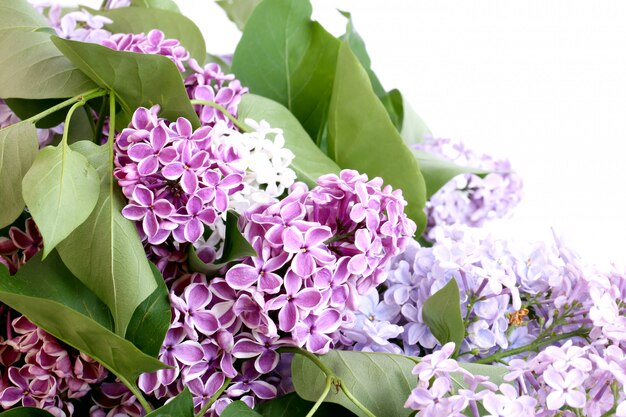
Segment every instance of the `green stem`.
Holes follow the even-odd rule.
[[[103,0],[100,6],[99,10],[103,10],[105,9],[107,5],[109,0]]]
[[[214,108],[221,112],[238,128],[243,132],[251,132],[252,130],[247,126],[234,117],[230,112],[222,106],[216,103],[204,100],[191,100],[191,105],[206,105]]]
[[[95,88],[97,89],[90,90],[82,94],[75,96],[60,103],[42,112],[32,116],[24,121],[28,122],[35,122],[53,113],[77,102],[88,96],[91,98],[106,94],[104,91],[99,88]]]
[[[115,121],[116,123],[115,116],[116,116],[115,112],[116,102],[115,94],[112,90],[109,95],[109,134],[108,139],[110,150],[111,155],[111,159],[110,163],[114,162],[113,161],[112,157],[113,155],[113,145],[115,137]],[[101,115],[101,118],[104,119],[104,116]]]
[[[333,380],[332,376],[327,376],[326,379],[326,384],[324,389],[321,395],[317,401],[310,410],[305,417],[313,417],[315,413],[321,405],[327,396],[330,391]]]
[[[72,106],[69,110],[66,116],[65,121],[64,130],[62,138],[62,142],[63,146],[67,146],[67,142],[68,138],[70,123],[72,116],[75,110],[80,107],[84,106],[85,102],[85,101],[81,100],[73,105]]]
[[[336,376],[332,370],[327,366],[314,354],[310,352],[300,348],[296,347],[282,347],[278,349],[278,353],[292,353],[301,355],[312,361],[326,376]]]
[[[340,387],[345,396],[352,402],[362,411],[369,417],[377,417],[357,400],[351,393],[347,388],[343,382],[342,380],[340,386]]]
[[[581,328],[571,332],[555,335],[543,340],[538,340],[514,349],[501,351],[487,357],[476,360],[474,363],[487,364],[499,361],[503,358],[518,354],[537,351],[542,347],[549,345],[560,340],[566,339],[579,336],[584,337],[589,334],[589,329],[585,328]]]
[[[205,415],[209,409],[221,395],[231,382],[231,378],[226,378],[223,384],[218,391],[214,394],[200,411],[199,413],[194,416],[196,417],[201,417]]]

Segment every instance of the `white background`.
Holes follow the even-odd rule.
[[[386,88],[399,87],[436,136],[461,139],[474,150],[509,159],[525,181],[525,197],[512,218],[494,225],[498,232],[525,242],[551,238],[551,226],[590,263],[606,266],[612,260],[621,266],[626,265],[626,193],[624,167],[626,144],[626,1],[541,0],[421,1],[314,0],[314,17],[335,35],[342,34],[345,22],[335,8],[352,12],[354,24],[366,43],[375,70]],[[183,13],[195,20],[205,35],[209,53],[232,53],[239,37],[238,31],[211,0],[177,0]]]

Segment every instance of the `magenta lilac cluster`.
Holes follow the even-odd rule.
[[[230,146],[212,141],[212,127],[204,126],[194,130],[190,122],[182,117],[171,123],[157,117],[158,105],[150,109],[140,108],[135,111],[130,125],[116,137],[115,169],[114,174],[130,203],[121,212],[126,217],[140,223],[139,231],[142,239],[153,245],[163,244],[170,236],[177,242],[196,242],[203,235],[204,225],[212,225],[228,207],[229,195],[241,189],[244,174],[233,162],[239,159],[237,152]]]
[[[202,274],[186,274],[171,283],[171,302],[175,316],[158,358],[174,368],[140,376],[140,388],[158,398],[175,396],[187,385],[192,393],[198,411],[229,377],[233,381],[212,408],[212,412],[218,412],[230,402],[240,398],[252,405],[256,399],[265,400],[277,396],[279,354],[277,350],[283,346],[301,346],[314,353],[324,353],[341,342],[343,329],[351,325],[358,295],[385,280],[386,264],[405,248],[415,231],[415,224],[404,215],[405,202],[400,191],[384,186],[379,178],[371,180],[355,171],[345,170],[339,175],[327,175],[318,179],[318,186],[309,191],[302,182],[293,186],[288,196],[281,201],[254,206],[241,217],[240,229],[258,254],[230,268],[223,277],[208,279]]]

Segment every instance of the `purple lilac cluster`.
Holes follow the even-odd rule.
[[[415,230],[415,224],[404,215],[405,202],[400,191],[384,186],[379,178],[371,180],[355,171],[345,170],[339,175],[321,176],[316,187],[309,191],[303,183],[294,184],[286,198],[277,202],[257,205],[247,211],[240,221],[241,232],[254,248],[257,254],[230,268],[223,277],[208,279],[202,274],[184,275],[172,282],[170,297],[175,317],[158,358],[174,368],[140,376],[140,388],[158,398],[175,396],[186,385],[191,391],[198,411],[229,377],[233,379],[224,394],[211,409],[211,413],[218,413],[231,401],[241,398],[252,405],[257,398],[263,400],[275,397],[281,381],[277,369],[280,359],[278,349],[283,346],[299,346],[315,353],[324,353],[342,342],[341,328],[352,322],[358,295],[381,283],[386,277],[386,263],[405,248]]]
[[[130,125],[117,136],[115,144],[115,167],[114,174],[130,203],[121,212],[126,217],[140,223],[139,231],[142,239],[152,245],[160,245],[170,238],[179,243],[198,241],[204,232],[204,225],[212,225],[228,207],[230,195],[241,189],[244,175],[234,162],[240,158],[235,149],[223,143],[214,143],[212,139],[212,127],[204,126],[194,130],[188,119],[180,118],[171,123],[156,116],[159,109],[157,105],[151,109],[140,108],[134,114]]]
[[[416,149],[444,158],[459,165],[475,168],[489,172],[484,177],[474,174],[465,174],[457,176],[433,195],[426,205],[426,210],[428,217],[428,226],[424,235],[429,239],[433,238],[431,230],[437,226],[463,224],[474,227],[479,227],[486,221],[506,216],[520,202],[522,195],[522,182],[520,177],[511,170],[510,162],[503,160],[496,160],[490,156],[477,153],[467,148],[462,142],[439,138],[426,138],[424,142],[414,145]]]

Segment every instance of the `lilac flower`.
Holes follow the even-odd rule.
[[[291,332],[299,321],[301,317],[305,317],[309,312],[317,307],[322,300],[322,296],[319,290],[315,288],[302,288],[303,279],[293,271],[288,271],[285,276],[284,285],[285,289],[285,293],[278,296],[269,301],[266,308],[269,310],[279,309],[278,319],[279,321],[279,327],[282,331]]]
[[[114,34],[107,39],[103,39],[100,44],[109,48],[120,51],[125,51],[148,54],[156,54],[164,56],[173,61],[181,72],[185,71],[184,62],[189,59],[189,53],[181,46],[179,41],[175,39],[165,39],[163,32],[157,29],[150,31],[146,36],[144,33],[136,34]]]
[[[142,230],[146,235],[149,242],[156,245],[163,243],[171,233],[175,226],[169,219],[174,210],[173,204],[164,199],[159,199],[155,201],[155,197],[153,192],[144,186],[138,184],[133,191],[133,203],[128,204],[121,212],[126,218],[137,221],[142,221]]]
[[[203,225],[211,225],[217,220],[217,211],[212,207],[205,207],[201,198],[196,195],[192,195],[187,202],[184,208],[180,208],[178,213],[171,216],[172,220],[180,225],[173,230],[172,234],[175,240],[179,242],[189,242],[193,243],[199,240],[205,230]]]
[[[293,336],[300,345],[305,345],[307,350],[314,353],[321,353],[327,351],[332,340],[329,334],[337,330],[341,323],[339,320],[341,316],[338,310],[332,309],[328,309],[317,315],[311,314],[295,325],[293,332]]]
[[[38,405],[38,401],[33,396],[31,383],[19,369],[15,367],[8,368],[8,375],[9,379],[14,385],[14,387],[9,387],[3,390],[0,394],[0,405],[6,409],[18,403],[26,407],[35,407]],[[31,379],[35,376],[29,375]]]
[[[585,393],[578,389],[584,380],[584,374],[579,370],[575,369],[566,373],[559,372],[553,368],[550,368],[543,373],[545,381],[553,390],[545,400],[549,410],[558,410],[565,404],[575,408],[582,408],[585,404],[586,398]]]
[[[258,379],[262,375],[257,372],[252,361],[246,361],[242,366],[242,373],[233,379],[233,384],[227,389],[227,393],[231,396],[235,397],[240,396],[246,393],[251,392],[261,399],[273,399],[276,395],[276,388],[268,383]]]
[[[225,380],[224,374],[220,372],[217,372],[210,375],[208,375],[188,381],[187,385],[194,396],[194,409],[199,411],[221,387]]]
[[[165,147],[168,143],[168,138],[164,126],[160,125],[150,131],[148,143],[142,142],[136,144],[128,149],[128,155],[130,159],[138,163],[137,168],[138,175],[145,176],[155,174],[159,168],[159,164],[166,165],[172,162],[178,156],[176,150],[172,147]]]
[[[332,236],[331,230],[327,227],[317,227],[307,230],[303,235],[299,230],[289,227],[284,234],[284,248],[286,252],[295,254],[291,264],[293,271],[297,274],[303,277],[307,277],[311,275],[318,264],[324,265],[330,263],[335,259],[331,254],[320,245]]]
[[[480,155],[465,147],[461,142],[437,138],[428,138],[422,143],[415,145],[416,149],[441,157],[461,165],[480,169],[492,172],[482,178],[474,174],[465,174],[458,176],[449,182],[434,195],[430,199],[426,206],[428,217],[428,228],[426,234],[429,239],[433,237],[431,230],[438,225],[451,225],[460,223],[475,227],[481,226],[487,220],[504,217],[521,199],[522,183],[520,177],[512,172],[508,161],[494,159],[487,155]]]
[[[182,299],[172,293],[170,297],[173,307],[183,315],[184,329],[188,336],[196,340],[198,339],[198,331],[206,335],[210,335],[216,332],[219,328],[219,324],[218,320],[212,312],[204,308],[211,302],[212,296],[207,285],[201,284],[193,284],[186,287]]]
[[[252,334],[242,334],[242,338],[237,341],[233,348],[233,356],[237,358],[247,359],[252,358],[256,358],[254,362],[254,366],[257,372],[261,374],[266,374],[270,372],[278,365],[279,355],[275,350],[280,346],[289,344],[289,340],[281,340],[279,336],[268,337],[254,331]]]
[[[228,270],[225,277],[228,284],[233,288],[237,290],[246,289],[258,282],[258,290],[272,294],[278,292],[283,281],[281,277],[274,272],[283,267],[288,260],[289,254],[285,252],[273,257],[271,249],[268,245],[257,244],[256,247],[261,257],[254,256],[249,258],[252,265],[243,264],[235,265]]]

